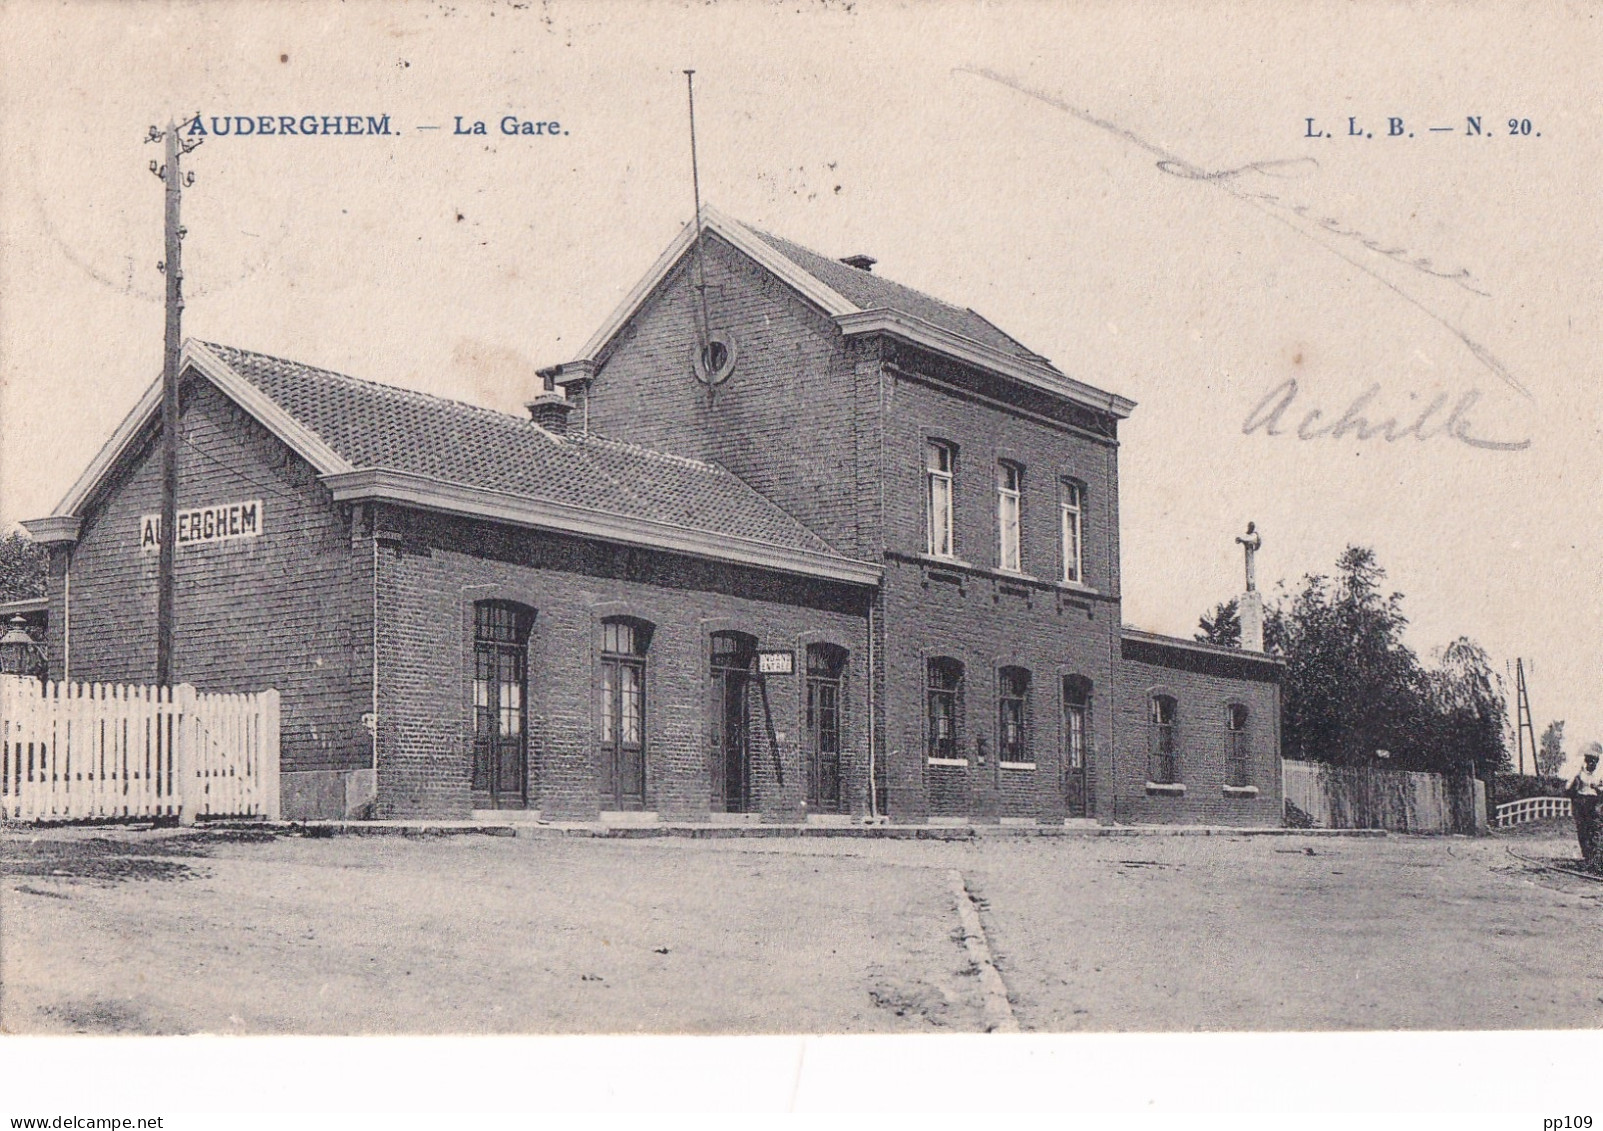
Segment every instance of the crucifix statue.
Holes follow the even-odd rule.
[[[1245,552],[1246,589],[1248,593],[1256,591],[1255,566],[1255,554],[1262,544],[1262,538],[1256,531],[1254,522],[1249,521],[1246,534],[1235,539],[1237,543],[1243,545]]]

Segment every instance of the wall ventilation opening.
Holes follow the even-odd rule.
[[[697,379],[708,385],[717,385],[728,379],[734,368],[737,356],[736,344],[731,336],[724,332],[716,332],[709,335],[705,344],[693,350],[693,367]]]

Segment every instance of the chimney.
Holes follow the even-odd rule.
[[[589,434],[589,413],[588,396],[592,381],[590,377],[578,377],[571,379],[562,386],[573,412],[577,414],[578,430],[581,434]]]
[[[878,260],[865,254],[856,254],[842,258],[839,262],[868,273],[872,273],[872,268]]]
[[[561,389],[544,391],[526,405],[532,420],[537,424],[554,434],[563,435],[567,434],[568,417],[573,406]]]

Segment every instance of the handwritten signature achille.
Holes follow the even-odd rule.
[[[1265,395],[1247,416],[1241,428],[1245,436],[1261,430],[1268,436],[1287,434],[1282,422],[1302,416],[1293,433],[1303,441],[1325,438],[1338,441],[1350,435],[1360,441],[1378,437],[1389,443],[1409,438],[1424,441],[1445,436],[1473,448],[1495,451],[1519,451],[1528,448],[1532,440],[1502,441],[1475,435],[1469,414],[1483,394],[1476,388],[1462,394],[1445,417],[1440,416],[1451,398],[1447,392],[1438,392],[1430,401],[1401,415],[1409,421],[1403,424],[1397,414],[1382,416],[1374,412],[1372,404],[1382,393],[1382,386],[1377,382],[1354,398],[1341,415],[1332,419],[1320,407],[1292,407],[1301,392],[1296,378],[1288,378]],[[1418,395],[1410,392],[1409,399],[1418,401]]]

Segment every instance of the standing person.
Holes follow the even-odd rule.
[[[1599,835],[1599,806],[1603,796],[1603,771],[1600,767],[1600,757],[1603,753],[1603,744],[1592,741],[1583,753],[1583,769],[1567,784],[1566,793],[1571,799],[1578,840],[1584,863],[1594,869],[1603,871],[1603,848]]]

